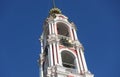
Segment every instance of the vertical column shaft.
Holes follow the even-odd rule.
[[[51,31],[52,29],[52,34],[54,34],[55,33],[53,23],[51,23],[52,28]]]
[[[78,39],[75,29],[73,29],[75,40],[79,40]]]
[[[72,41],[74,39],[73,36],[72,28],[70,26],[70,32],[72,40],[71,38]]]
[[[54,25],[55,34],[57,34],[57,27],[56,23],[52,24]]]
[[[79,67],[80,69],[79,70],[81,74],[83,70],[83,67],[80,55],[79,50],[79,48],[77,48],[77,51],[78,55],[77,53],[78,57],[80,66]]]
[[[52,44],[50,42],[49,47],[49,51],[50,49],[49,54],[50,52],[49,56],[50,54],[50,59],[49,57],[50,61],[50,66],[53,66],[53,55],[52,48]]]
[[[57,42],[57,48],[58,60],[58,64],[62,65],[62,60],[60,56],[61,56],[60,52],[59,51],[59,42]]]
[[[43,61],[44,57],[43,56],[43,52],[42,54],[41,52],[39,61],[40,67],[39,68],[41,77],[43,77]]]
[[[43,74],[42,63],[39,70],[40,70],[40,77],[43,77]]]
[[[51,31],[51,24],[49,22],[49,36],[52,32]]]
[[[55,42],[53,42],[53,46],[54,58],[55,66],[57,64],[57,60],[56,49]]]
[[[49,55],[50,53],[51,55],[50,46],[48,49],[48,57],[49,66],[51,66],[51,60],[52,58],[51,57],[53,56]]]
[[[79,60],[80,59],[76,58],[77,69],[76,72],[77,70],[80,74],[80,71]]]
[[[84,67],[84,72],[87,72],[88,70],[86,62],[82,49],[80,49],[80,52],[83,63]]]
[[[41,38],[40,42],[41,40],[41,53],[43,53],[43,40]]]

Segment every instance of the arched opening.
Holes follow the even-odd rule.
[[[69,31],[69,29],[67,25],[63,23],[59,22],[58,24],[57,22],[57,31],[59,35],[61,35],[69,37],[70,36]]]
[[[72,53],[66,50],[64,50],[64,52],[63,50],[61,54],[62,60],[62,64],[64,67],[71,68],[75,68],[76,64],[75,57]]]

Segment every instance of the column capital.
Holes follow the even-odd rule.
[[[73,42],[73,46],[78,48],[82,48],[84,51],[84,48],[82,44],[77,40],[76,40],[74,41]]]
[[[50,38],[46,40],[49,42],[47,43],[59,42],[59,40],[57,36],[58,35],[52,34],[48,36]]]
[[[71,24],[72,28],[76,30],[77,29],[75,24],[73,23],[75,22],[71,22]]]

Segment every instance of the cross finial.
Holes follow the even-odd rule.
[[[50,10],[49,14],[50,12],[50,15],[55,14],[61,14],[61,10],[57,8],[56,8],[55,4],[55,0],[52,0],[53,6],[54,7]]]

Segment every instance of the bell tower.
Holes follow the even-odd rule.
[[[88,70],[84,55],[84,50],[82,45],[78,39],[76,31],[76,27],[74,23],[69,21],[67,17],[61,13],[61,10],[55,7],[55,4],[54,7],[50,10],[49,15],[46,19],[43,26],[43,32],[40,38],[41,46],[41,50],[39,62],[40,66],[40,77],[94,77],[94,75],[89,72],[91,71]]]

